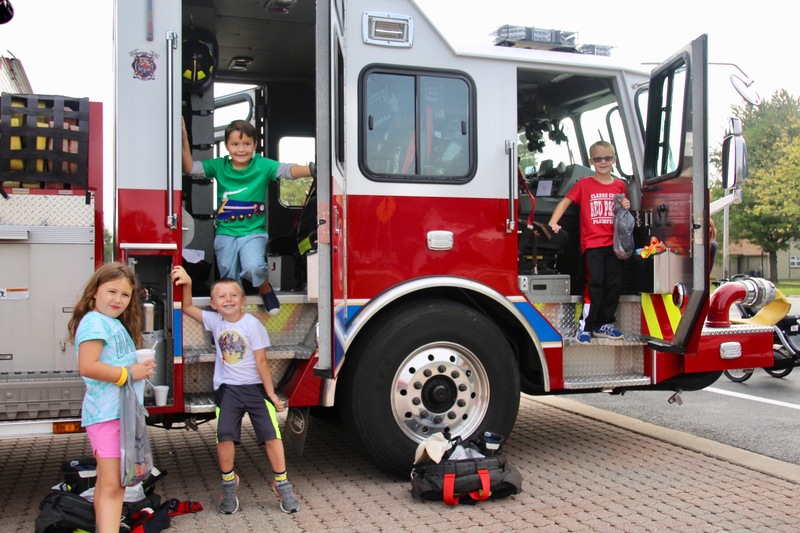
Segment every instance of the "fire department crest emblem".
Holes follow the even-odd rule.
[[[145,52],[134,50],[129,53],[133,58],[132,64],[133,74],[133,78],[146,81],[155,79],[154,75],[157,68],[156,59],[160,56],[153,51]]]

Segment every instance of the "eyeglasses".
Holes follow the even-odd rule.
[[[606,156],[602,157],[592,157],[591,160],[594,163],[606,162],[610,162],[614,160],[614,156]]]

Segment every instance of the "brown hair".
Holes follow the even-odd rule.
[[[94,273],[85,286],[82,295],[74,307],[72,316],[68,325],[68,341],[74,343],[77,330],[81,320],[86,314],[94,309],[95,296],[99,287],[105,283],[125,277],[131,285],[132,291],[130,303],[123,313],[119,316],[119,320],[128,332],[137,348],[142,346],[144,341],[141,326],[142,317],[140,292],[135,274],[131,268],[121,263],[114,262],[103,265]]]
[[[240,135],[246,135],[256,140],[256,129],[250,122],[243,120],[234,120],[225,128],[224,137],[224,141],[227,142],[231,134],[236,131],[240,133]]]

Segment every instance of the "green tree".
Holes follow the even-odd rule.
[[[112,257],[113,251],[113,241],[112,236],[108,228],[104,227],[103,230],[104,255],[103,262],[110,262]]]
[[[759,106],[733,106],[733,114],[742,120],[744,137],[747,141],[749,176],[743,189],[743,201],[741,205],[730,209],[730,239],[736,241],[747,240],[761,247],[769,255],[770,281],[777,282],[777,251],[787,249],[791,240],[800,239],[800,102],[781,89]]]

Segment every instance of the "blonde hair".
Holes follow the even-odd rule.
[[[236,286],[239,290],[242,296],[246,295],[244,289],[240,282],[233,278],[225,277],[226,278],[221,278],[213,282],[210,288],[210,294],[214,295],[213,294],[216,287],[223,284],[232,284]]]
[[[594,143],[590,146],[589,153],[590,157],[595,148],[603,147],[609,149],[612,153],[612,155],[616,156],[616,151],[614,145],[609,142],[601,140]]]
[[[135,274],[131,268],[121,263],[114,262],[103,265],[94,273],[85,286],[82,295],[74,307],[72,316],[68,325],[68,341],[74,343],[77,330],[81,320],[89,312],[94,310],[95,296],[100,286],[108,282],[123,278],[127,279],[132,288],[131,300],[126,309],[118,318],[130,335],[136,347],[141,347],[144,341],[141,326],[142,317],[140,292]]]

